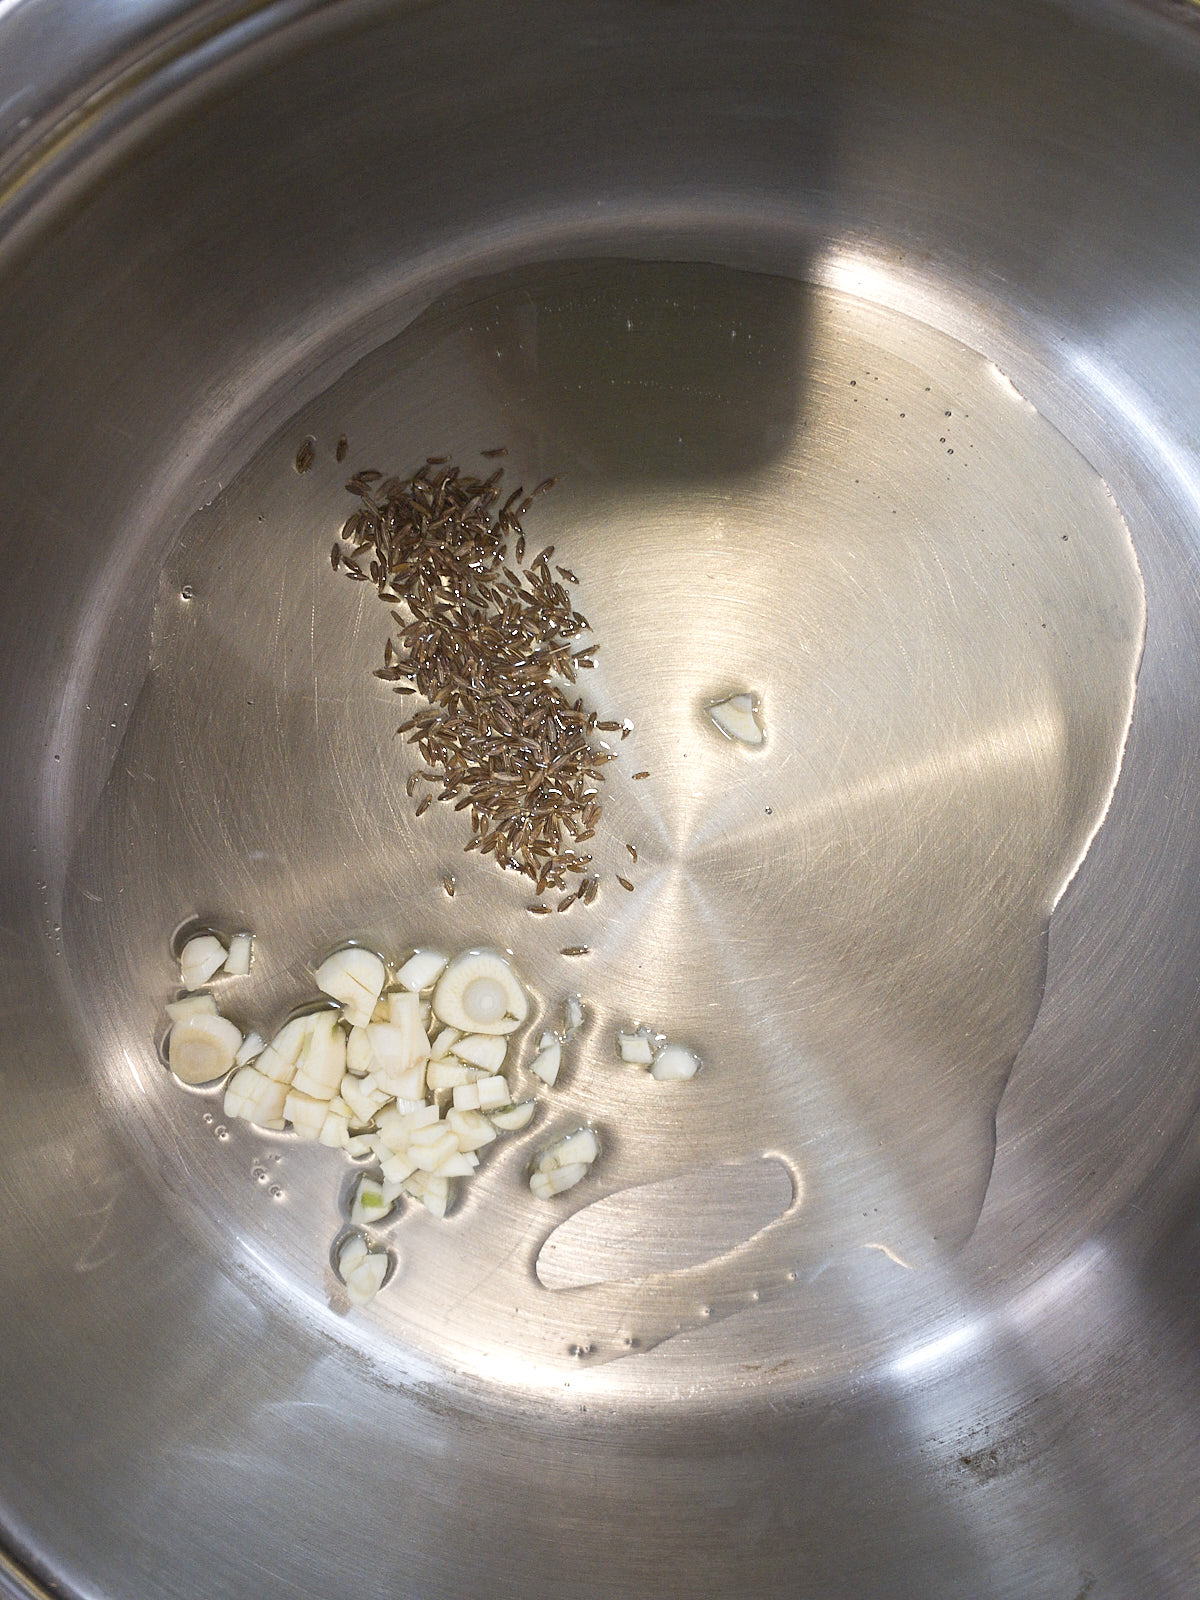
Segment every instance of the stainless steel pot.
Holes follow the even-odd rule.
[[[1200,1586],[1197,1129],[1200,280],[1200,14],[1190,4],[591,0],[573,4],[78,4],[0,3],[0,428],[4,1070],[0,1346],[0,1592],[80,1597],[845,1596],[1049,1600],[1193,1600]],[[331,446],[345,432],[355,467],[509,444],[511,470],[562,477],[530,522],[571,556],[601,650],[591,698],[635,722],[605,809],[611,842],[638,842],[637,886],[558,919],[527,918],[520,886],[465,855],[454,817],[412,818],[375,666],[384,621],[328,571],[327,544],[349,507]],[[192,916],[256,929],[259,958],[234,1003],[249,1021],[276,1021],[335,938],[508,946],[544,1012],[577,989],[587,1018],[560,1090],[444,1223],[405,1214],[389,1234],[399,1271],[369,1311],[348,1313],[327,1262],[345,1170],[330,1153],[223,1123],[219,1098],[182,1091],[155,1055],[175,928]],[[528,1196],[523,1167],[544,1130],[588,1119],[602,1131],[596,1178],[547,1212]],[[658,1085],[620,1071],[611,1038],[623,1021],[654,1022],[696,1045],[706,1065],[693,1084]],[[753,754],[720,741],[704,705],[736,687],[760,692],[768,742]]]

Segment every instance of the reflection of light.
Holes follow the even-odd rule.
[[[1193,452],[1178,447],[1170,435],[1161,430],[1160,425],[1148,411],[1084,351],[1074,351],[1071,356],[1073,366],[1082,379],[1099,393],[1122,418],[1131,424],[1141,440],[1167,469],[1191,502],[1200,503],[1200,479],[1197,475]]]
[[[1019,1326],[1033,1324],[1080,1290],[1083,1279],[1100,1270],[1104,1263],[1106,1254],[1103,1243],[1089,1240],[1065,1261],[1041,1278],[1015,1300],[1007,1309],[1006,1321]]]
[[[962,1324],[931,1340],[911,1348],[893,1360],[890,1368],[897,1376],[910,1376],[936,1365],[949,1356],[956,1354],[973,1344],[981,1335],[986,1326],[986,1319],[977,1319]]]
[[[823,813],[865,808],[909,794],[921,794],[945,785],[948,779],[977,778],[987,781],[995,771],[1037,770],[1044,773],[1060,766],[1065,735],[1061,711],[1044,707],[986,730],[973,739],[959,740],[918,759],[904,760],[845,788],[821,795],[805,815],[810,818]]]
[[[891,1369],[897,1376],[910,1376],[928,1369],[968,1348],[988,1332],[995,1333],[997,1325],[1016,1331],[1037,1324],[1047,1315],[1058,1311],[1084,1288],[1084,1282],[1103,1268],[1106,1255],[1103,1243],[1092,1241],[1083,1245],[1066,1260],[1014,1298],[1012,1302],[992,1315],[965,1321],[943,1333],[905,1351],[892,1362]]]

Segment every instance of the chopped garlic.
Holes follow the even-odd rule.
[[[561,1067],[561,1043],[555,1038],[552,1043],[542,1049],[530,1064],[530,1071],[551,1087],[555,1084]]]
[[[460,1087],[477,1082],[482,1075],[481,1069],[465,1065],[451,1057],[431,1062],[427,1070],[426,1079],[429,1090],[434,1093],[455,1090]]]
[[[265,1047],[265,1041],[258,1032],[254,1031],[247,1034],[235,1055],[235,1061],[238,1066],[244,1065],[256,1059],[263,1051]]]
[[[242,1119],[261,1126],[277,1123],[283,1118],[288,1091],[287,1086],[266,1077],[253,1066],[245,1066],[233,1074],[226,1089],[223,1106],[226,1117]]]
[[[362,1306],[369,1302],[378,1291],[386,1278],[390,1261],[386,1251],[369,1245],[360,1235],[351,1235],[340,1247],[337,1258],[338,1273],[346,1287],[351,1304]]]
[[[229,974],[237,976],[247,975],[251,971],[253,935],[247,932],[242,932],[234,935],[230,942],[229,951],[225,963],[226,970]]]
[[[383,1180],[374,1178],[364,1172],[358,1179],[351,1192],[350,1218],[352,1222],[362,1225],[371,1225],[390,1215],[394,1205],[395,1194],[390,1198],[385,1194]]]
[[[197,1013],[174,1024],[167,1039],[167,1057],[172,1071],[184,1082],[194,1085],[212,1082],[228,1073],[234,1065],[237,1051],[242,1043],[242,1036],[236,1025],[221,1016],[208,1013]]]
[[[295,1074],[296,1068],[313,1024],[312,1013],[293,1018],[276,1034],[259,1058],[257,1064],[260,1071],[282,1082],[290,1084]]]
[[[479,1109],[485,1112],[497,1109],[504,1105],[511,1103],[511,1094],[507,1079],[502,1076],[482,1078],[478,1083],[479,1101]]]
[[[349,1118],[344,1108],[336,1108],[329,1103],[318,1137],[320,1143],[332,1148],[344,1149],[349,1139]]]
[[[181,985],[190,992],[199,989],[225,964],[227,954],[225,946],[213,934],[196,935],[185,943],[180,954]]]
[[[374,1117],[376,1112],[386,1103],[387,1097],[383,1091],[375,1089],[369,1090],[365,1089],[361,1081],[347,1073],[340,1086],[339,1093],[353,1116],[363,1123],[369,1123]]]
[[[453,1046],[453,1055],[459,1060],[493,1074],[497,1073],[503,1064],[507,1051],[507,1041],[503,1036],[474,1034],[461,1037]]]
[[[454,958],[447,966],[437,984],[432,1001],[433,1011],[440,1021],[468,1033],[506,1034],[512,1031],[524,1021],[528,1011],[528,1000],[509,963],[495,951],[471,951]]]
[[[598,1158],[599,1146],[594,1130],[584,1128],[555,1142],[541,1151],[535,1161],[535,1169],[548,1172],[556,1167],[582,1162],[588,1166]]]
[[[578,1031],[582,1024],[583,1018],[582,1004],[578,995],[572,994],[567,996],[564,1002],[564,1026],[563,1035],[564,1041],[570,1041]]]
[[[353,1025],[365,1025],[369,1022],[386,980],[386,969],[380,957],[371,951],[357,946],[349,946],[338,951],[321,964],[316,973],[317,987],[346,1007],[346,1020]]]
[[[430,1213],[436,1217],[444,1217],[449,1203],[450,1181],[446,1176],[436,1175],[414,1174],[412,1178],[406,1181],[406,1191],[418,1198]]]
[[[347,1042],[346,1071],[358,1077],[365,1077],[371,1072],[374,1062],[374,1058],[366,1026],[355,1026],[350,1028]]]
[[[459,1110],[478,1110],[479,1104],[479,1098],[478,1081],[458,1085],[453,1088],[452,1102],[453,1108]]]
[[[443,1124],[433,1128],[419,1130],[410,1141],[407,1153],[420,1170],[434,1174],[446,1159],[452,1155],[459,1153],[457,1135]]]
[[[165,1012],[172,1022],[179,1022],[196,1015],[206,1014],[213,1015],[218,1014],[218,1006],[212,995],[205,993],[193,993],[179,1000],[166,1005]]]
[[[631,1064],[649,1067],[654,1059],[653,1047],[649,1036],[642,1030],[635,1033],[618,1032],[617,1037],[617,1049],[621,1060]]]
[[[285,1118],[292,1123],[295,1134],[302,1139],[314,1142],[319,1139],[328,1110],[326,1101],[308,1096],[292,1088],[288,1092],[284,1107]]]
[[[311,1029],[300,1056],[291,1085],[300,1093],[311,1098],[328,1100],[338,1093],[345,1074],[346,1036],[339,1024],[338,1014],[332,1010],[314,1013]]]
[[[449,963],[449,957],[433,949],[417,951],[397,972],[396,979],[405,989],[417,994],[433,987]]]
[[[508,1105],[488,1114],[489,1119],[494,1127],[506,1132],[519,1131],[527,1126],[532,1119],[536,1106],[532,1099],[522,1102]]]
[[[376,1064],[371,1072],[389,1092],[404,1098],[417,1099],[424,1094],[425,1065],[429,1056],[429,1042],[421,1022],[417,997],[404,991],[389,996],[389,1022],[372,1024],[366,1029]]]
[[[651,1069],[651,1076],[659,1080],[680,1080],[694,1077],[700,1066],[699,1059],[690,1051],[680,1045],[668,1044],[655,1052]]]
[[[471,1177],[478,1165],[478,1158],[470,1154],[457,1151],[442,1159],[436,1166],[435,1175],[449,1178],[458,1176]]]
[[[381,1163],[381,1170],[385,1179],[389,1181],[402,1182],[406,1180],[417,1171],[417,1163],[415,1159],[407,1154],[398,1153],[382,1158]]]
[[[750,693],[738,693],[708,707],[708,715],[716,727],[729,738],[754,746],[762,744],[764,733],[759,714],[759,703],[757,695]]]
[[[444,1027],[437,1034],[431,1043],[430,1056],[432,1060],[438,1060],[451,1053],[456,1042],[462,1036],[458,1030],[450,1027]]]
[[[456,1137],[460,1151],[466,1153],[482,1148],[496,1139],[497,1135],[489,1120],[476,1110],[462,1109],[456,1107],[447,1112],[446,1124]]]
[[[587,1175],[589,1168],[587,1163],[580,1162],[554,1168],[548,1171],[536,1170],[530,1175],[529,1186],[535,1196],[544,1200],[548,1200],[576,1185]]]

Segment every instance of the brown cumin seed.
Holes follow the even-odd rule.
[[[571,957],[584,956],[590,954],[590,947],[583,945],[578,945],[561,948],[560,954],[566,957]]]
[[[341,548],[339,544],[335,543],[331,546],[330,559],[331,566],[334,571],[338,569],[341,558]]]
[[[455,880],[452,875],[448,874],[443,877],[443,887],[445,892],[448,897],[453,898],[455,894],[456,886]]]
[[[645,779],[650,776],[650,772],[647,770],[643,770],[632,774],[632,781],[637,781]]]
[[[343,462],[348,452],[348,440],[346,435],[342,434],[338,439],[335,451],[335,458],[338,463]]]
[[[635,863],[638,861],[638,852],[635,846],[631,843],[626,842],[625,848]]]
[[[316,440],[310,435],[302,443],[297,452],[294,463],[296,472],[302,474],[307,473],[315,461],[316,447]]]
[[[629,880],[623,876],[617,874],[617,882],[625,889],[631,893],[634,889],[634,884]]]
[[[427,793],[418,804],[415,813],[416,817],[421,817],[429,808],[432,803],[432,796]]]

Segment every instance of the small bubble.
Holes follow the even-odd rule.
[[[702,1318],[707,1318],[711,1316],[711,1307],[707,1305],[703,1305],[698,1308],[699,1314]]]
[[[186,584],[181,587],[180,594],[180,598],[186,602],[191,601],[194,597],[194,589],[190,584]]]
[[[773,815],[773,808],[769,806],[764,807],[764,811],[766,815]]]
[[[750,1292],[750,1300],[753,1302],[758,1302],[761,1297],[759,1290],[755,1289]]]
[[[282,1155],[278,1153],[271,1154],[270,1160],[274,1163],[278,1164],[282,1162]]]
[[[267,1174],[266,1170],[260,1167],[256,1167],[252,1169],[252,1175],[256,1182],[261,1184],[267,1182]]]
[[[797,1272],[794,1270],[789,1270],[786,1275],[787,1282],[793,1283],[797,1281]]]
[[[208,1112],[204,1112],[202,1119],[203,1123],[207,1125],[211,1125],[214,1119],[212,1114]]]
[[[228,1129],[223,1125],[218,1125],[214,1130],[217,1138],[222,1141],[227,1141],[229,1137]]]
[[[284,1197],[284,1191],[279,1185],[272,1185],[268,1192],[271,1198],[278,1201]]]

